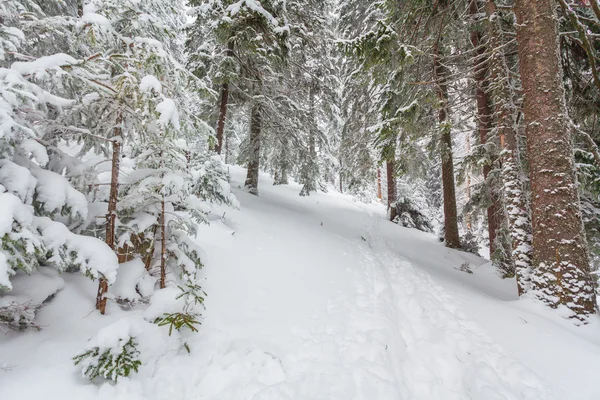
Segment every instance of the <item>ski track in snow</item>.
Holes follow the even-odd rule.
[[[330,232],[346,251],[348,285],[333,285],[325,304],[303,325],[301,318],[287,333],[296,345],[286,349],[276,343],[287,340],[263,340],[264,335],[251,333],[253,322],[233,328],[221,326],[219,332],[207,335],[213,339],[219,336],[212,351],[199,350],[207,358],[190,357],[186,370],[195,371],[186,383],[177,382],[181,377],[176,375],[169,379],[169,369],[165,368],[155,374],[169,382],[159,386],[168,389],[159,399],[178,398],[224,400],[368,400],[376,399],[481,400],[553,399],[545,384],[531,371],[507,354],[473,323],[468,321],[456,308],[454,299],[425,272],[414,266],[391,248],[380,233],[380,224],[389,224],[381,214],[354,211],[345,217],[360,217],[365,238],[339,233],[345,230],[334,226]],[[275,213],[276,205],[297,214],[291,204],[276,204],[276,199],[265,194],[256,201],[268,203]],[[271,262],[263,257],[261,251],[247,256],[247,265],[265,265]],[[269,220],[264,220],[264,231],[276,231]],[[326,207],[314,220],[328,219]],[[269,315],[255,315],[267,325]],[[194,348],[208,346],[201,339]],[[173,393],[172,387],[189,388]],[[280,222],[289,214],[283,213],[278,216]],[[296,252],[308,251],[299,244]],[[340,247],[333,247],[331,251],[340,252]],[[321,278],[316,270],[314,279]]]
[[[297,186],[274,189],[263,176],[260,198],[238,192],[243,209],[201,231],[199,239],[207,254],[207,311],[201,333],[188,335],[186,339],[192,350],[191,355],[167,353],[160,356],[154,365],[145,365],[137,376],[120,380],[118,385],[105,384],[98,389],[78,378],[75,383],[56,382],[47,392],[47,398],[154,400],[536,400],[554,399],[548,384],[492,341],[484,330],[461,313],[459,302],[433,280],[429,273],[414,264],[415,253],[441,244],[425,242],[418,249],[419,233],[410,231],[417,242],[398,244],[398,238],[389,235],[389,222],[371,206],[360,206],[334,194],[299,198]],[[23,399],[39,398],[21,384],[21,375],[11,377],[8,394],[21,393]],[[74,370],[54,370],[53,380],[66,375],[73,380]],[[243,169],[233,168],[235,187],[243,180]],[[61,368],[68,368],[68,353],[62,361]],[[0,377],[0,399],[3,384]]]

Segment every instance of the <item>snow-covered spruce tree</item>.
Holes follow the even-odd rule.
[[[202,221],[200,203],[215,199],[206,196],[208,188],[221,187],[223,192],[228,190],[223,177],[223,170],[218,161],[210,161],[206,144],[210,129],[194,115],[202,103],[202,95],[206,90],[204,83],[183,67],[184,58],[182,33],[185,22],[183,2],[166,2],[152,0],[127,2],[106,0],[86,4],[79,24],[84,42],[93,51],[97,51],[96,62],[109,72],[97,80],[97,91],[87,96],[76,116],[93,134],[80,136],[88,149],[98,146],[96,138],[106,138],[112,142],[112,171],[110,181],[110,192],[96,198],[108,203],[105,241],[114,249],[125,248],[129,254],[125,259],[135,256],[143,257],[149,268],[155,255],[160,258],[160,286],[165,286],[167,264],[171,262],[187,263],[189,277],[192,265],[199,267],[198,250],[184,233],[193,234],[193,223]],[[133,170],[125,177],[119,167],[120,154],[126,155],[132,160]],[[102,311],[106,305],[101,302],[108,287],[100,286],[97,306]],[[191,165],[192,147],[196,152],[195,157],[204,157],[202,165]],[[185,229],[175,228],[181,220],[186,220]],[[172,198],[177,190],[180,196],[189,195],[185,202],[182,197]],[[223,199],[230,203],[229,192],[224,192]],[[161,238],[159,250],[153,243]],[[201,177],[192,175],[202,169]],[[140,220],[134,214],[145,217]]]
[[[85,63],[63,53],[45,55],[39,48],[35,56],[25,52],[31,42],[37,40],[37,36],[29,37],[21,28],[32,20],[36,28],[56,34],[54,21],[45,21],[46,16],[41,9],[31,2],[8,1],[0,5],[0,17],[5,22],[0,28],[0,58],[5,67],[0,69],[0,115],[2,122],[0,145],[2,156],[0,171],[1,196],[3,205],[2,250],[0,254],[0,291],[5,292],[11,289],[10,277],[19,271],[29,274],[41,266],[51,266],[61,271],[77,268],[92,278],[113,282],[116,276],[117,262],[116,255],[98,239],[75,234],[68,229],[87,218],[88,204],[85,196],[74,188],[62,174],[70,160],[53,142],[46,140],[47,132],[56,129],[59,119],[75,105],[75,101],[58,96],[49,92],[50,87],[57,92],[66,92],[72,81],[88,74]],[[23,328],[32,322],[22,314],[13,321],[3,321]],[[8,299],[2,306],[18,308]],[[28,61],[10,61],[23,58]]]
[[[286,42],[290,31],[286,16],[288,4],[282,1],[272,0],[257,2],[249,0],[236,1],[206,0],[204,1],[195,1],[192,13],[210,29],[210,37],[214,39],[215,53],[226,48],[228,57],[237,61],[237,65],[228,70],[235,69],[235,74],[230,74],[227,80],[231,86],[233,81],[238,89],[236,102],[246,104],[249,109],[249,135],[242,156],[247,162],[248,174],[245,185],[248,191],[258,195],[258,178],[260,163],[262,132],[269,115],[277,105],[276,95],[278,71],[289,49]]]
[[[558,32],[553,2],[546,0],[527,2],[518,0],[515,4],[515,12],[517,19],[517,38],[520,64],[520,72],[524,94],[523,109],[527,136],[528,156],[532,189],[533,263],[531,276],[532,294],[552,307],[565,306],[573,312],[573,316],[582,320],[597,311],[595,292],[589,269],[590,260],[584,233],[577,184],[574,167],[571,128],[565,102],[565,93],[561,80],[558,47]]]
[[[297,141],[302,144],[299,154],[298,182],[303,186],[299,195],[304,196],[319,189],[326,190],[325,184],[322,178],[325,166],[324,161],[329,155],[329,144],[325,133],[327,122],[332,114],[332,104],[337,100],[333,89],[338,82],[334,75],[335,68],[333,62],[333,27],[330,21],[333,5],[331,1],[310,1],[288,3],[287,13],[291,29],[289,41],[290,50],[289,59],[285,73],[285,86],[284,90],[295,104],[299,104],[305,111],[298,114],[300,134],[296,133]]]
[[[375,25],[380,18],[379,14],[371,12],[372,5],[356,0],[340,2],[337,10],[336,33],[339,37],[342,44],[338,49],[338,61],[335,65],[340,81],[337,97],[339,102],[337,143],[337,156],[340,191],[349,193],[361,199],[368,201],[375,197],[376,167],[379,157],[373,145],[373,134],[367,129],[377,123],[377,116],[373,111],[372,102],[372,93],[369,75],[365,74],[360,61],[356,56],[348,57],[348,41],[352,42],[364,37],[373,30]]]

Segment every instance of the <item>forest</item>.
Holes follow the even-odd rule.
[[[592,381],[600,365],[600,321],[598,314],[600,257],[600,0],[0,0],[0,398],[310,400],[385,399],[599,399],[600,387]],[[43,376],[38,388],[27,387],[32,374]]]

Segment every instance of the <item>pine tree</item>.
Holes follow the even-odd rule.
[[[593,283],[589,275],[589,256],[582,221],[573,160],[571,129],[565,103],[565,94],[561,79],[558,50],[558,34],[554,4],[547,0],[537,0],[526,2],[520,0],[515,3],[515,12],[517,19],[517,36],[520,64],[520,71],[524,94],[523,108],[525,121],[532,193],[533,251],[533,268],[531,276],[532,289],[535,295],[553,307],[563,305],[570,309],[580,320],[597,311]]]

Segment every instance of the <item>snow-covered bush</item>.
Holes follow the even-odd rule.
[[[137,347],[138,345],[131,326],[126,320],[121,320],[99,331],[97,335],[89,342],[84,351],[73,358],[75,365],[79,367],[83,376],[91,380],[102,378],[116,382],[120,376],[126,377],[135,372],[137,373],[140,366],[141,366],[140,353]]]
[[[35,314],[37,306],[29,302],[25,303],[20,303],[10,298],[0,298],[0,332],[10,330],[24,330],[31,327],[35,328],[39,330],[41,328],[36,324],[34,322]]]
[[[411,200],[407,197],[403,197],[391,205],[392,211],[395,215],[393,222],[408,228],[413,228],[427,232],[433,232],[433,228],[431,223],[427,217],[418,209],[415,206]]]

